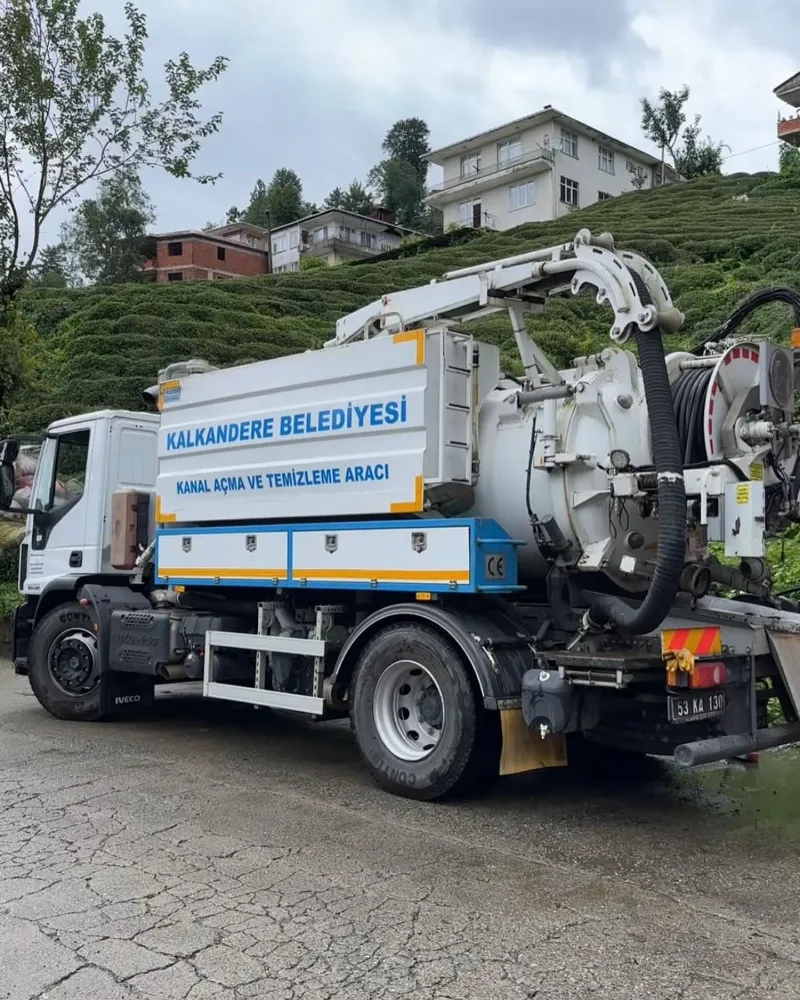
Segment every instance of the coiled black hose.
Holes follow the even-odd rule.
[[[703,419],[707,390],[714,368],[688,369],[681,373],[672,385],[673,402],[684,467],[704,462],[707,458],[704,436]]]
[[[658,329],[645,333],[635,329],[634,336],[637,344],[648,410],[654,461],[657,476],[659,535],[655,569],[649,591],[637,609],[633,609],[617,597],[606,595],[595,598],[587,613],[587,621],[591,626],[612,628],[625,635],[641,635],[655,630],[666,617],[678,593],[685,555],[686,507],[682,454],[661,334]],[[646,287],[637,274],[630,272],[644,304],[652,303]]]

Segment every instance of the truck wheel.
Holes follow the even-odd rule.
[[[97,657],[97,640],[93,619],[77,601],[59,606],[45,615],[34,631],[29,650],[28,667],[29,680],[34,693],[43,707],[57,718],[68,720],[96,721],[100,715],[100,690]]]
[[[497,775],[500,749],[498,721],[482,708],[464,663],[453,646],[433,630],[416,625],[404,624],[389,627],[373,638],[364,649],[356,665],[351,687],[351,719],[358,746],[373,777],[390,792],[414,799],[433,800],[458,791],[473,790]]]

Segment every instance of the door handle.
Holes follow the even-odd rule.
[[[69,561],[69,566],[72,568],[78,568],[82,566],[82,551],[77,550],[70,552]]]

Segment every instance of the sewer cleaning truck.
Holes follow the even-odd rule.
[[[222,370],[196,359],[169,364],[143,393],[151,412],[105,410],[59,420],[37,441],[10,438],[0,445],[0,498],[3,508],[27,513],[18,574],[24,602],[14,617],[14,659],[43,707],[62,720],[104,720],[147,713],[159,683],[202,682],[202,695],[322,720],[349,717],[366,768],[390,792],[427,800],[475,789],[496,776],[565,765],[573,747],[659,755],[688,767],[800,741],[800,608],[773,591],[764,543],[799,519],[800,426],[793,415],[800,374],[800,330],[787,327],[786,347],[745,332],[751,313],[766,302],[788,302],[800,327],[800,292],[773,287],[753,295],[694,349],[665,352],[664,343],[685,324],[661,275],[645,258],[616,248],[612,236],[581,230],[571,242],[449,272],[437,281],[385,295],[339,320],[331,340],[320,349]],[[529,333],[525,317],[544,312],[552,296],[587,294],[610,314],[609,344],[559,371]],[[499,349],[470,333],[470,320],[505,312],[519,357],[514,376],[502,370]],[[17,488],[17,468],[36,451],[38,462],[26,497]]]

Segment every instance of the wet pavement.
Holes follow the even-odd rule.
[[[391,797],[376,787],[362,767],[346,725],[312,725],[240,707],[209,704],[185,692],[160,698],[155,715],[146,721],[97,725],[61,723],[41,710],[23,679],[0,663],[0,1000],[363,1000],[418,997],[446,1000],[579,1000],[584,997],[788,1000],[800,993],[800,753],[792,749],[762,755],[759,767],[717,766],[687,774],[649,760],[632,769],[557,770],[505,781],[481,800],[428,805]]]

